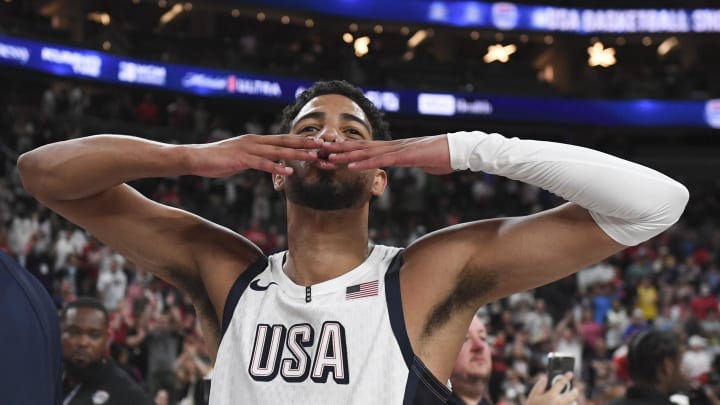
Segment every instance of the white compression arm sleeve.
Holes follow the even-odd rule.
[[[675,223],[683,213],[689,197],[688,190],[680,183],[652,169],[594,150],[566,144],[531,140],[509,139],[497,134],[490,134],[477,131],[451,133],[447,135],[452,169],[482,171],[531,184],[547,190],[588,210],[599,227],[614,240],[626,246],[636,245],[657,235]]]

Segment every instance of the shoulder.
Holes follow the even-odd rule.
[[[109,359],[107,369],[108,373],[112,375],[111,383],[108,389],[112,391],[110,394],[122,399],[122,403],[126,403],[136,405],[142,405],[151,403],[151,395],[145,390],[135,381],[118,365]]]

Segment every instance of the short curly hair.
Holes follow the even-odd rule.
[[[289,133],[292,122],[306,103],[319,96],[329,94],[336,94],[344,96],[350,99],[358,105],[364,112],[368,119],[372,129],[372,136],[374,140],[391,140],[388,122],[384,120],[383,113],[363,94],[362,90],[345,81],[339,80],[334,80],[330,81],[319,81],[309,88],[303,91],[297,98],[295,103],[284,108],[282,112],[282,116],[280,126],[280,133]]]
[[[658,384],[658,372],[665,359],[669,358],[675,360],[679,353],[680,342],[676,334],[672,331],[656,330],[648,330],[640,333],[634,336],[629,344],[627,359],[628,372],[634,383]]]

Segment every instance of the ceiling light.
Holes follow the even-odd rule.
[[[589,66],[594,67],[599,66],[604,67],[608,67],[613,65],[616,63],[615,50],[614,48],[604,48],[604,46],[601,42],[597,42],[588,48],[587,47],[589,56],[588,62]]]
[[[414,34],[409,39],[407,43],[408,47],[412,49],[416,47],[423,41],[428,37],[428,33],[426,30],[422,29],[420,30],[419,30]]]
[[[677,47],[679,43],[677,38],[673,36],[673,37],[668,38],[665,40],[658,46],[657,51],[658,55],[663,56],[664,56],[676,47]]]
[[[510,44],[505,46],[499,44],[488,46],[488,52],[483,58],[486,63],[490,63],[496,61],[503,63],[508,62],[510,55],[516,52],[517,48],[514,44]]]
[[[356,57],[362,57],[366,55],[369,51],[369,45],[371,41],[368,36],[358,37],[354,42],[354,49]]]

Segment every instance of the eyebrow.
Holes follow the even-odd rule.
[[[356,122],[362,125],[372,137],[372,131],[367,123],[356,115],[348,113],[341,113],[340,115],[341,119]],[[309,119],[323,119],[327,116],[325,112],[311,112],[296,120],[293,125],[293,129],[299,123],[304,120]]]

